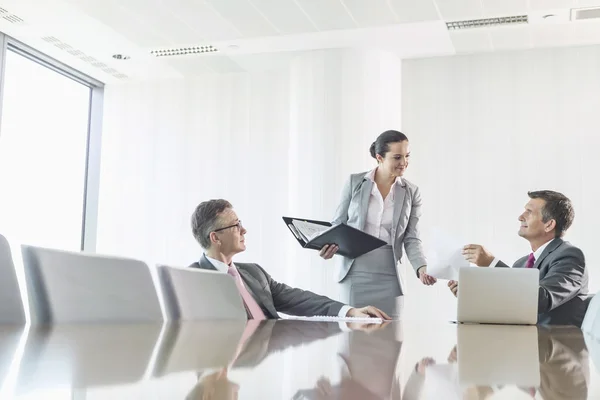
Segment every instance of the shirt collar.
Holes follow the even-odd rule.
[[[541,246],[533,253],[534,255],[535,260],[538,260],[542,253],[545,249],[554,239],[551,239],[551,240],[547,242]]]
[[[210,257],[205,254],[205,256],[210,263],[220,272],[227,273],[229,268],[229,266],[221,261],[214,259]],[[234,266],[233,262],[232,262],[231,266]]]
[[[365,178],[373,182],[375,182],[375,174],[378,167],[377,167],[372,170],[368,172],[365,174]],[[402,185],[402,177],[398,176],[395,181],[394,184]]]

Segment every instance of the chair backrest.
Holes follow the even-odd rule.
[[[69,252],[23,245],[22,250],[31,314],[32,323],[44,324],[49,323],[127,323],[158,322],[163,320],[162,314],[155,286],[148,266],[140,261],[121,258]]]
[[[600,296],[594,294],[589,302],[581,328],[582,331],[600,339]]]
[[[23,300],[20,291],[15,268],[10,247],[8,241],[4,236],[0,235],[0,324],[24,324],[26,321]]]
[[[247,320],[247,315],[241,297],[233,279],[229,275],[215,271],[208,271],[191,268],[180,268],[165,266],[159,266],[159,277],[169,320],[200,320],[209,319],[232,320]]]

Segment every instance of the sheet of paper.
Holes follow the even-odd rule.
[[[330,227],[304,221],[294,219],[292,222],[295,227],[300,234],[306,242],[310,241],[313,238],[317,236],[326,230],[330,228]]]
[[[313,321],[338,322],[351,322],[369,324],[382,324],[383,322],[382,318],[372,317],[363,317],[365,318],[357,317],[348,317],[326,316],[314,316],[310,317],[296,316],[288,316],[284,319],[296,320]]]
[[[432,234],[432,239],[430,243],[431,247],[427,269],[428,274],[439,279],[458,280],[458,272],[459,268],[470,267],[470,263],[466,260],[462,254],[462,249],[466,243],[457,238],[450,235],[436,228]]]

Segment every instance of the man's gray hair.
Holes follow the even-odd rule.
[[[210,233],[216,229],[218,229],[219,215],[227,209],[233,208],[231,203],[223,199],[213,199],[199,204],[192,215],[191,222],[192,231],[195,238],[204,249],[209,249],[211,245],[210,237]]]

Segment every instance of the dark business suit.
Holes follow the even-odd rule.
[[[588,272],[585,266],[585,259],[582,250],[559,238],[557,238],[549,243],[535,263],[533,267],[539,269],[539,287],[538,324],[555,325],[572,325],[580,327],[586,312],[590,297],[588,293]],[[528,256],[524,256],[514,263],[513,268],[525,268]],[[496,267],[509,267],[500,260]]]
[[[263,269],[258,264],[244,263],[235,263],[238,270],[246,287],[261,308],[268,319],[279,319],[278,311],[287,314],[301,316],[313,316],[318,315],[337,316],[344,304],[314,293],[289,286],[276,281]],[[199,262],[194,263],[189,267],[210,270],[217,270],[204,254]]]

